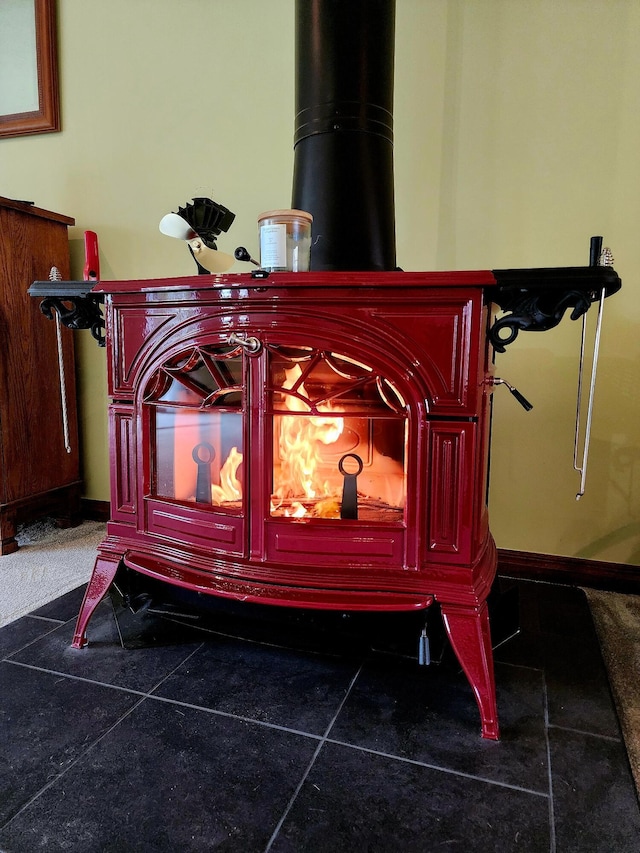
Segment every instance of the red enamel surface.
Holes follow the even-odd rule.
[[[486,335],[488,317],[484,289],[495,283],[491,272],[450,273],[333,273],[275,274],[263,280],[237,275],[100,283],[99,290],[106,295],[110,406],[111,518],[80,615],[73,645],[84,646],[87,621],[106,591],[121,560],[135,571],[214,595],[278,605],[343,610],[409,610],[426,607],[435,599],[441,604],[446,628],[478,702],[484,738],[499,737],[486,600],[496,569],[495,547],[488,526],[486,503],[490,353]],[[274,517],[269,511],[273,418],[268,404],[266,354],[268,347],[311,348],[338,353],[366,365],[392,383],[405,402],[406,442],[404,453],[406,492],[404,512],[389,521]],[[181,353],[225,345],[231,332],[259,339],[265,352],[244,356],[243,422],[245,479],[251,485],[234,511],[155,493],[156,438],[143,397],[164,365],[180,363]]]

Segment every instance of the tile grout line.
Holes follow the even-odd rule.
[[[60,625],[66,624],[65,623],[70,620],[58,619],[51,617],[40,616],[34,613],[25,614],[25,618],[34,619],[40,621],[50,622],[54,622]]]
[[[5,659],[1,662],[8,664],[43,673],[86,683],[136,695],[146,699],[149,694],[143,691],[95,680],[61,671],[50,669],[19,661],[9,659]]]
[[[240,715],[155,694],[154,691],[199,649],[195,649],[184,661],[179,664],[148,691],[139,690],[60,671],[37,666],[19,661],[5,660],[1,662],[50,675],[68,679],[135,695],[161,703],[176,705],[214,715],[260,726],[310,738],[314,740],[321,740],[324,736]]]
[[[87,679],[47,670],[40,669],[30,665],[12,662],[16,665],[42,672],[64,676],[72,679],[109,687],[134,694],[141,698],[137,701],[97,738],[90,744],[62,771],[50,780],[13,814],[0,828],[5,829],[21,814],[43,795],[47,790],[55,784],[83,759],[105,738],[149,698],[150,694],[109,685],[105,685],[101,682],[93,682]],[[152,689],[156,689],[201,648],[202,644],[161,679]]]
[[[269,853],[281,829],[314,765],[318,756],[324,745],[328,741],[328,736],[345,704],[350,694],[357,679],[362,671],[364,664],[361,664],[351,681],[348,688],[333,717],[326,728],[325,732],[317,746],[310,761],[285,809],[278,822],[264,850],[264,853]]]
[[[553,785],[553,781],[551,761],[551,751],[549,733],[550,725],[549,718],[548,692],[547,688],[546,673],[543,669],[542,677],[542,681],[544,708],[544,713],[545,735],[547,755],[547,767],[549,791],[549,826],[550,840],[549,853],[556,853],[555,811],[554,808]]]
[[[468,773],[418,760],[380,751],[331,738],[325,738],[325,742],[388,759],[463,778],[543,798],[547,799],[549,793],[532,789],[502,781]]]
[[[468,773],[439,765],[373,749],[345,741],[328,737],[329,733],[348,695],[344,699],[336,715],[323,735],[220,710],[158,695],[153,692],[199,649],[196,649],[183,661],[157,683],[151,690],[146,692],[55,670],[48,669],[17,661],[7,660],[3,662],[35,671],[132,694],[161,703],[174,705],[233,720],[298,736],[320,741],[320,745],[326,742],[349,749],[362,752],[448,774],[540,797],[547,797],[548,793],[486,777]],[[351,683],[347,691],[351,691]]]
[[[175,705],[228,719],[231,719],[265,728],[272,729],[299,736],[306,737],[312,740],[323,740],[324,736],[278,724],[265,721],[208,707],[153,694],[148,694],[146,698],[162,703]]]
[[[561,732],[566,732],[597,738],[597,739],[613,743],[620,743],[624,744],[623,738],[611,735],[607,735],[576,728],[548,723],[548,729],[554,729]]]
[[[56,622],[53,620],[41,620],[44,621],[50,621],[53,623],[50,629],[25,643],[24,645],[10,652],[8,656],[2,658],[2,662],[12,662],[10,658],[19,653],[30,646],[38,642],[53,633],[65,624],[64,622]]]
[[[156,689],[194,654],[200,649],[196,649],[187,657],[148,691],[139,690],[60,671],[37,666],[23,662],[8,659],[0,662],[51,675],[131,694],[162,703],[176,705],[209,714],[252,724],[310,738],[314,740],[320,740],[324,736],[309,732],[232,713],[155,694]]]
[[[138,701],[115,721],[106,731],[90,744],[62,771],[52,779],[51,779],[40,789],[9,818],[0,828],[4,830],[21,814],[43,795],[46,791],[61,779],[99,743],[136,709],[145,701],[146,697],[142,694]]]

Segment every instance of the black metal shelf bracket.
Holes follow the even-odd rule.
[[[605,297],[616,293],[621,287],[621,280],[613,268],[608,266],[497,270],[492,271],[497,283],[489,292],[490,300],[506,313],[496,319],[487,334],[496,352],[504,353],[506,347],[515,340],[520,331],[546,331],[558,325],[568,310],[572,308],[570,318],[577,321],[595,303],[599,301],[604,290]]]
[[[101,308],[104,296],[90,292],[91,288],[96,285],[97,281],[57,281],[34,281],[28,291],[29,295],[41,299],[40,310],[49,319],[54,319],[56,312],[65,327],[74,330],[89,329],[93,337],[101,347],[105,346],[105,323]]]

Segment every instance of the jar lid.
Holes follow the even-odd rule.
[[[294,209],[279,209],[277,210],[271,210],[260,214],[258,220],[274,218],[299,218],[307,220],[309,222],[313,222],[313,217],[311,213],[305,211]]]

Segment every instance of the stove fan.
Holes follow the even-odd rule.
[[[226,271],[233,265],[235,258],[231,255],[218,251],[215,238],[222,232],[227,232],[235,218],[235,214],[210,198],[198,197],[178,208],[178,213],[167,213],[160,222],[159,229],[165,235],[187,241],[191,253],[196,263],[199,274],[217,273]]]

